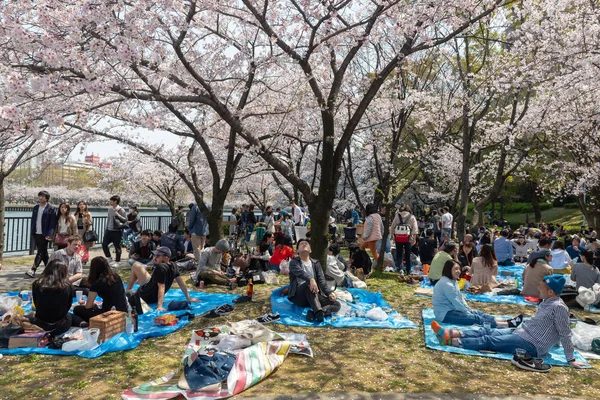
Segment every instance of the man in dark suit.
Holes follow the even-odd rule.
[[[33,207],[31,222],[31,227],[30,231],[37,250],[37,252],[32,269],[24,274],[27,276],[34,279],[36,270],[42,261],[46,267],[49,259],[48,250],[48,246],[53,237],[56,224],[56,209],[48,203],[51,195],[46,191],[40,191],[38,194],[38,204]]]
[[[329,288],[326,282],[322,268],[319,261],[310,258],[311,249],[310,242],[306,239],[300,239],[297,244],[297,249],[299,256],[291,260],[289,265],[290,273],[290,285],[288,294],[288,298],[291,302],[300,307],[310,307],[307,313],[306,320],[310,322],[315,321],[319,323],[323,321],[325,316],[330,316],[331,314],[340,310],[341,304],[336,300],[336,296]]]

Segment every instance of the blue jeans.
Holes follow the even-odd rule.
[[[271,271],[275,271],[276,273],[280,273],[280,265],[274,264],[270,264],[270,269]]]
[[[133,233],[133,230],[131,228],[127,228],[123,230],[122,235],[122,239],[124,240],[128,240],[129,235]]]
[[[462,331],[461,347],[471,350],[490,350],[502,353],[507,353],[512,354],[518,348],[526,350],[532,357],[537,357],[537,351],[534,345],[517,335],[513,333],[513,329],[490,329],[484,328],[477,330],[468,330]]]
[[[472,310],[469,312],[465,312],[454,310],[448,311],[443,321],[441,322],[456,325],[482,325],[482,327],[484,323],[489,323],[492,328],[496,328],[497,324],[494,316],[486,314],[478,310]]]

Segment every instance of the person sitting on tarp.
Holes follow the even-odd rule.
[[[560,274],[545,277],[539,284],[538,289],[543,300],[533,317],[523,322],[518,329],[494,329],[486,328],[475,330],[462,330],[443,328],[436,320],[432,321],[431,326],[442,345],[448,345],[476,351],[485,350],[506,353],[514,353],[516,349],[524,349],[531,356],[537,358],[544,358],[553,347],[561,343],[568,363],[574,367],[582,367],[586,365],[575,360],[573,343],[572,345],[569,313],[569,309],[560,298],[565,282],[565,277]]]
[[[511,328],[517,327],[522,321],[523,316],[521,315],[509,320],[503,319],[498,319],[493,316],[480,311],[471,309],[466,303],[457,283],[461,276],[461,266],[457,261],[449,260],[443,265],[442,276],[435,286],[433,293],[432,301],[434,312],[436,319],[442,322],[461,325],[483,325],[487,323],[493,328],[499,327],[504,328],[510,327]]]
[[[175,280],[189,302],[198,302],[199,300],[190,297],[187,288],[180,275],[177,266],[170,261],[171,253],[169,247],[160,247],[152,252],[153,256],[154,271],[151,276],[147,271],[144,265],[140,263],[135,263],[132,267],[130,276],[126,290],[127,291],[130,304],[135,307],[138,314],[143,314],[140,299],[148,303],[157,303],[157,311],[166,311],[163,305],[165,295],[172,285]],[[130,291],[136,282],[141,286],[136,291]]]
[[[311,249],[310,242],[306,239],[300,239],[297,244],[297,251],[299,256],[292,259],[289,266],[290,272],[290,282],[288,298],[291,302],[300,307],[310,307],[307,313],[306,320],[309,322],[315,321],[319,323],[323,321],[325,316],[330,316],[331,314],[340,310],[341,305],[336,299],[335,295],[328,286],[324,276],[323,270],[319,261],[310,258]]]
[[[449,241],[444,244],[442,250],[435,254],[431,263],[428,275],[430,282],[434,285],[441,279],[442,275],[442,271],[444,266],[447,261],[452,260],[457,261],[457,245],[453,242]]]
[[[233,290],[236,279],[232,279],[228,278],[226,273],[221,270],[221,261],[224,253],[229,252],[230,248],[229,242],[225,239],[220,239],[214,246],[205,248],[201,251],[196,272],[191,274],[192,279],[195,285],[199,287],[199,282],[202,281],[206,284],[213,284],[227,286]]]
[[[152,232],[148,230],[144,230],[141,234],[141,239],[133,243],[130,249],[129,258],[128,262],[131,266],[136,262],[146,265],[146,266],[152,264],[152,252],[156,247],[154,243],[151,239]]]
[[[520,294],[523,296],[539,298],[538,285],[545,277],[553,274],[553,269],[549,264],[552,259],[552,252],[548,249],[543,248],[535,252],[527,266],[525,266],[522,276],[523,280],[523,287]]]

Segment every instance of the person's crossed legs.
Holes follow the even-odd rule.
[[[132,266],[130,276],[126,290],[131,290],[134,284],[138,283],[140,286],[149,281],[151,277],[150,273],[146,270],[146,266],[143,264],[136,261]]]

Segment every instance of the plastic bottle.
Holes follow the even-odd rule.
[[[520,289],[521,287],[521,281],[519,276],[515,276],[515,285],[517,289]]]
[[[132,310],[131,306],[127,301],[127,307],[126,326],[126,333],[129,335],[133,334],[134,330],[134,328],[132,320]]]
[[[250,298],[252,298],[253,294],[253,282],[252,278],[249,278],[248,281],[247,287],[247,291],[246,296]]]

